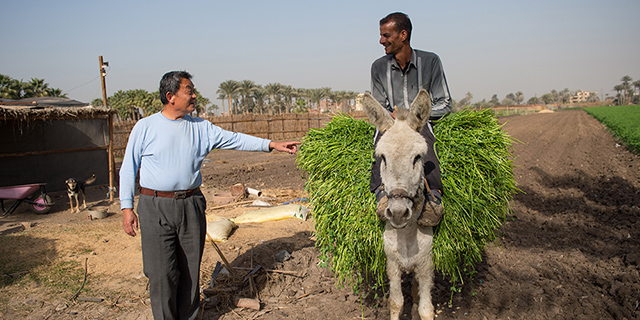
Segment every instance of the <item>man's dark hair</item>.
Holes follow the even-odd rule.
[[[172,71],[163,75],[163,76],[160,82],[159,90],[161,102],[165,105],[169,103],[166,97],[166,93],[169,92],[176,94],[180,88],[180,84],[182,79],[187,79],[191,81],[192,75],[185,71]]]
[[[401,32],[403,30],[407,31],[407,41],[410,41],[412,29],[412,25],[410,20],[408,16],[404,13],[400,12],[395,12],[387,15],[387,16],[380,20],[380,26],[381,26],[391,21],[395,22],[396,30],[397,32]]]

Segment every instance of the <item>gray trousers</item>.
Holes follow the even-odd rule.
[[[144,195],[140,195],[138,210],[142,247],[144,271],[149,280],[149,289],[154,319],[194,319],[198,316],[200,298],[199,287],[199,279],[200,267],[206,236],[206,221],[205,217],[206,201],[201,192],[184,199],[164,198]]]

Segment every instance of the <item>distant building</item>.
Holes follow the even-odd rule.
[[[575,92],[575,93],[570,99],[570,103],[575,103],[586,102],[590,100],[589,97],[590,97],[597,94],[595,92],[591,92],[579,90]]]
[[[359,93],[355,100],[355,111],[361,111],[365,110],[363,108],[362,102],[364,95],[364,93]]]

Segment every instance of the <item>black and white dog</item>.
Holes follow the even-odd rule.
[[[96,179],[96,175],[94,173],[90,178],[84,181],[79,181],[74,178],[70,178],[65,181],[67,188],[67,192],[70,202],[71,212],[74,212],[73,199],[75,198],[76,205],[76,209],[78,213],[80,212],[79,205],[79,197],[81,197],[83,202],[83,206],[86,210],[87,207],[86,202],[85,190],[85,186],[93,183]]]

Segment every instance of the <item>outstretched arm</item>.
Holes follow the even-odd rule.
[[[270,150],[274,150],[274,149],[281,152],[287,152],[291,154],[293,154],[297,152],[297,146],[301,143],[297,141],[291,141],[279,142],[271,141],[269,144],[269,148]]]

